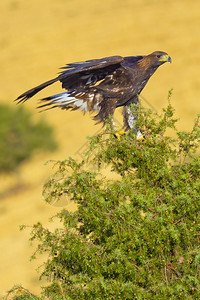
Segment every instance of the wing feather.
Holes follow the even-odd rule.
[[[99,81],[103,79],[108,75],[118,68],[123,60],[123,57],[119,56],[113,56],[111,57],[107,57],[100,59],[89,60],[84,62],[76,63],[69,64],[61,69],[64,69],[58,77],[62,84],[62,87],[68,90],[72,90],[74,89],[78,90],[89,87],[95,85]]]
[[[127,67],[133,67],[134,63],[135,64],[140,60],[144,58],[144,56],[127,56],[129,57],[124,57],[124,59],[122,63],[122,66]]]
[[[59,81],[62,83],[62,87],[68,90],[80,90],[94,85],[98,81],[104,79],[107,75],[111,73],[120,66],[121,62],[123,61],[123,57],[119,56],[110,56],[112,57],[107,57],[100,59],[89,60],[84,62],[74,63],[69,64],[62,68],[65,70],[61,72],[59,76],[53,79],[43,83],[27,91],[19,96],[16,101],[20,102],[24,102],[36,94],[43,89],[57,81]]]

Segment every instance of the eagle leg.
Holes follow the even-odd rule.
[[[118,130],[120,131],[116,131],[114,134],[114,136],[119,142],[121,139],[121,135],[122,137],[125,133],[126,132],[122,130]]]
[[[124,125],[124,127],[126,131],[130,129],[136,132],[136,139],[138,140],[143,139],[143,136],[141,132],[135,125],[136,125],[137,118],[136,115],[135,117],[133,112],[128,106],[124,106],[123,109]]]

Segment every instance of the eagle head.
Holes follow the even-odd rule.
[[[151,58],[155,63],[155,64],[160,65],[166,62],[170,62],[170,63],[172,62],[171,58],[166,52],[160,51],[156,51],[149,55]]]
[[[165,63],[166,62],[172,62],[171,58],[166,52],[160,51],[156,51],[148,55],[143,57],[142,59],[138,61],[138,65],[140,69],[146,70],[150,68],[151,69],[152,67],[154,71],[161,65]]]

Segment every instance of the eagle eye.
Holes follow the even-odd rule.
[[[160,59],[161,55],[156,55],[158,59],[159,57]]]

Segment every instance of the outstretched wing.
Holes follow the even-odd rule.
[[[87,88],[95,84],[96,82],[101,80],[118,68],[123,60],[123,57],[119,56],[111,56],[113,57],[108,57],[100,59],[96,59],[78,63],[74,63],[66,65],[63,69],[59,76],[27,91],[19,96],[16,100],[20,102],[24,102],[46,87],[52,84],[57,81],[59,81],[62,83],[62,87],[68,90],[80,90],[84,88]]]
[[[87,88],[95,84],[99,81],[103,79],[109,74],[113,72],[118,68],[123,60],[123,57],[119,56],[113,56],[111,57],[107,57],[100,59],[89,60],[84,62],[76,63],[69,64],[61,69],[64,69],[58,77],[58,80],[62,82],[62,87],[68,90],[72,90],[74,89],[78,90],[82,89]]]

